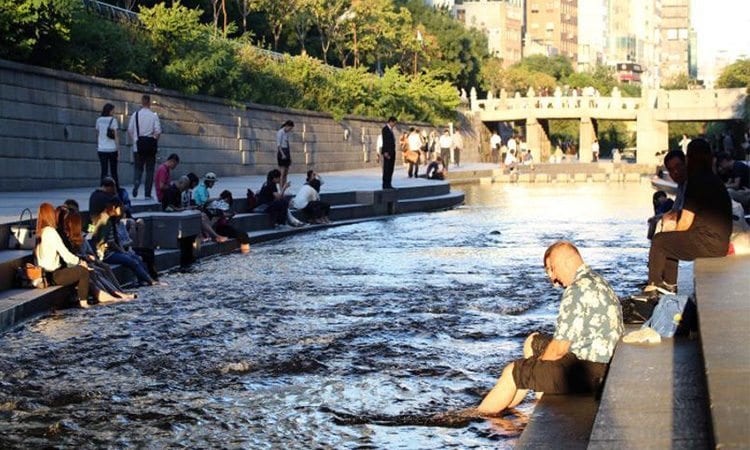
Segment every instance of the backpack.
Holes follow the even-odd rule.
[[[247,207],[248,211],[252,211],[258,206],[258,202],[257,198],[255,194],[251,189],[247,189]]]

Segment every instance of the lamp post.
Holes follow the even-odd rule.
[[[421,49],[423,45],[423,38],[422,34],[420,30],[417,30],[416,38],[418,45],[419,43],[419,48],[415,49],[414,56],[414,62],[413,66],[414,76],[415,78],[417,75],[417,69],[418,53]]]

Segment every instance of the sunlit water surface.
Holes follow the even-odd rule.
[[[546,247],[556,239],[569,239],[580,245],[584,258],[623,294],[645,278],[646,246],[644,221],[650,211],[650,187],[638,184],[467,186],[467,205],[451,211],[406,216],[319,231],[252,248],[251,256],[231,255],[200,264],[194,273],[166,276],[169,287],[141,289],[138,301],[82,311],[71,310],[30,322],[0,337],[0,447],[65,446],[75,447],[306,448],[498,448],[513,446],[534,406],[529,398],[519,409],[493,421],[476,421],[457,428],[429,426],[385,426],[371,423],[353,424],[337,420],[335,412],[357,416],[414,414],[422,416],[476,405],[508,361],[518,357],[524,336],[535,330],[552,330],[559,294],[545,278],[541,258]]]

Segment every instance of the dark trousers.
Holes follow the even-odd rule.
[[[386,158],[384,153],[383,160],[382,189],[389,189],[393,188],[392,183],[392,178],[394,170],[395,164],[395,154],[387,154],[391,157]]]
[[[455,148],[454,151],[455,165],[458,166],[460,165],[460,161],[461,149],[459,148]]]
[[[236,239],[242,244],[249,244],[250,242],[248,235],[244,232],[238,230],[230,224],[224,223],[217,223],[214,227],[214,229],[218,234],[229,238]]]
[[[60,286],[66,286],[75,285],[78,295],[79,301],[84,301],[88,300],[89,292],[89,274],[87,269],[81,266],[70,267],[62,268],[52,272],[51,277],[54,284]]]
[[[273,219],[275,224],[282,225],[287,222],[288,200],[286,199],[279,200],[275,200],[269,204],[265,211],[267,214],[271,215]]]
[[[728,239],[723,239],[697,231],[686,231],[664,232],[654,235],[649,253],[649,283],[657,284],[663,281],[670,284],[677,284],[678,264],[679,260],[690,261],[700,257],[719,257],[726,256],[728,249]]]
[[[116,185],[119,186],[118,169],[118,151],[112,152],[97,152],[99,157],[100,165],[100,181],[104,179],[108,175],[115,180]]]
[[[145,166],[145,174],[144,189],[146,197],[151,197],[153,182],[154,170],[156,158],[156,154],[136,152],[134,155],[134,186],[133,191],[137,194],[141,181]]]
[[[408,162],[408,177],[418,177],[418,172],[419,164],[414,162]]]
[[[320,219],[329,215],[330,211],[330,204],[326,202],[318,201],[310,201],[302,210],[304,216],[308,219]]]
[[[491,151],[491,162],[497,164],[499,163],[499,149],[493,148]]]
[[[440,150],[440,154],[442,159],[445,166],[445,167],[449,167],[450,163],[450,148],[441,148]]]
[[[149,284],[153,281],[150,276],[142,260],[136,255],[130,253],[112,252],[105,256],[104,261],[109,264],[116,264],[125,266],[134,272],[140,282]]]

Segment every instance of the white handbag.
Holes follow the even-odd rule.
[[[34,227],[32,212],[27,208],[21,212],[18,224],[10,226],[9,248],[14,249],[33,250],[36,244],[36,231]],[[25,224],[23,218],[27,211],[29,217]]]

